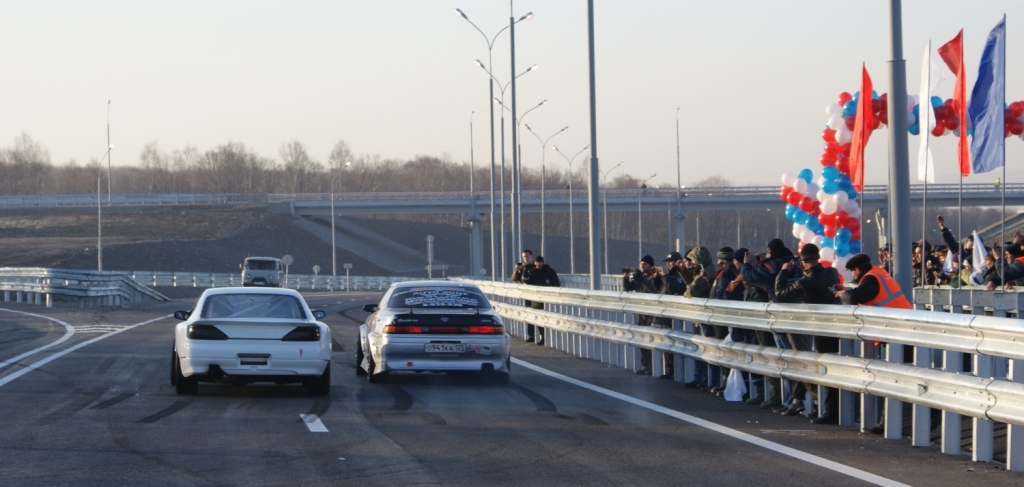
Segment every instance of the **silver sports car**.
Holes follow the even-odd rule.
[[[385,293],[378,305],[365,305],[364,310],[372,313],[361,327],[355,355],[357,375],[367,375],[370,383],[386,382],[390,373],[407,371],[418,372],[474,372],[503,384],[509,381],[510,369],[510,336],[506,334],[501,321],[480,289],[473,284],[442,281],[413,281],[393,284]]]

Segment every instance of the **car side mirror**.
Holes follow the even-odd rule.
[[[363,306],[363,311],[371,313],[378,311],[379,307],[377,304],[368,304]]]
[[[325,318],[326,316],[326,312],[321,310],[312,310],[312,314],[315,319],[320,320]]]
[[[177,320],[179,320],[183,321],[188,319],[190,315],[190,312],[186,311],[175,311],[173,315]]]

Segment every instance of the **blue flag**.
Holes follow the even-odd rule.
[[[988,172],[1004,165],[1005,135],[1005,19],[1005,15],[1002,21],[991,31],[982,54],[978,77],[973,89],[969,109],[969,113],[973,128],[973,139],[971,145],[971,160],[973,172],[978,173]]]

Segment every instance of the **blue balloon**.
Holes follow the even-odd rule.
[[[837,182],[838,182],[840,186],[845,186],[850,185],[852,184],[852,180],[849,176],[844,174],[845,175],[841,175],[837,178]]]
[[[855,200],[858,194],[855,189],[851,187],[852,188],[845,188],[845,192],[847,193],[848,197],[848,199],[853,200]]]
[[[787,204],[786,207],[785,212],[785,216],[788,220],[792,221],[796,211],[799,211],[798,207],[791,205]]]
[[[836,231],[835,241],[841,244],[844,243],[848,243],[852,236],[852,232],[847,228],[841,228]]]
[[[849,252],[855,254],[861,253],[862,249],[862,245],[861,240],[853,240],[848,243]]]
[[[836,180],[826,180],[823,185],[821,189],[827,194],[835,194],[839,190],[839,186]]]
[[[933,109],[943,105],[945,103],[944,102],[941,97],[937,96],[932,96],[930,100],[932,105]]]
[[[843,117],[846,118],[856,115],[857,106],[855,100],[851,100],[846,103],[843,107]]]
[[[875,99],[880,99],[880,97],[877,92],[878,91],[872,90],[872,98]]]
[[[822,241],[821,248],[834,248],[835,246],[835,242],[833,238],[825,237],[824,237]]]
[[[830,180],[834,180],[839,177],[840,173],[837,167],[833,166],[826,166],[822,168],[822,176],[826,181]]]
[[[838,257],[846,257],[850,252],[849,244],[845,242],[841,242],[836,245],[835,252]]]
[[[914,115],[916,120],[917,119],[919,118],[920,109],[920,105],[918,104],[919,105],[914,105],[912,112]]]
[[[805,225],[813,232],[817,233],[823,229],[823,225],[822,225],[817,217],[809,215],[808,221]]]
[[[809,183],[813,181],[813,174],[812,170],[808,168],[804,168],[798,173],[798,177],[804,180]]]
[[[908,127],[908,130],[910,134],[916,136],[920,134],[920,129],[918,123],[914,122],[916,123]]]

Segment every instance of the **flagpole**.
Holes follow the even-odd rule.
[[[931,102],[930,98],[931,94],[931,42],[929,39],[927,53],[928,53],[926,82],[928,87],[927,93],[929,97],[925,102],[927,107],[925,111],[926,116],[925,125],[923,133],[925,145],[925,162],[923,187],[922,226],[922,243],[921,248],[922,260],[921,264],[922,276],[921,286],[926,285],[926,265],[927,257],[925,253],[925,249],[927,221],[927,195],[928,173],[928,165],[929,159],[931,122],[933,118]],[[919,108],[921,103],[919,99]]]
[[[1001,190],[1001,246],[1006,242],[1005,235],[1005,197],[1006,175],[1005,144],[1006,136],[999,142],[1003,144],[1002,157],[1002,177],[1000,186]],[[1002,98],[1005,104],[1006,97],[1005,94],[1005,74],[1006,58],[1005,54],[1006,48],[1006,30],[1005,25],[1006,17],[1005,13],[1003,18],[1002,45],[1001,61],[1003,69]],[[1005,251],[1000,255],[1003,256],[1003,261],[1000,267],[1000,281],[1005,288],[1004,272],[1007,265],[1005,261]],[[1004,116],[1004,127],[1005,125],[1005,114]]]

